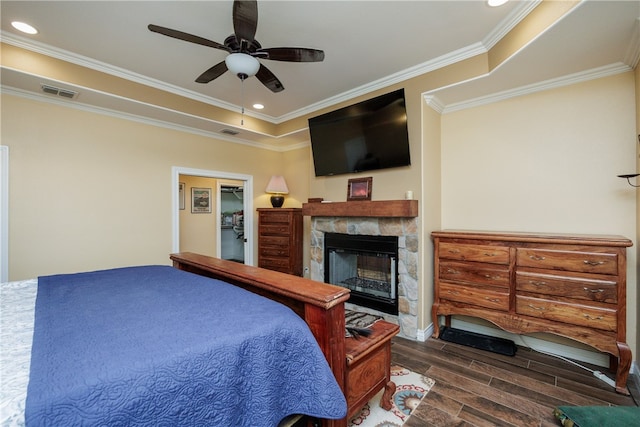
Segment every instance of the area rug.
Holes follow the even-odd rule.
[[[360,413],[350,420],[348,426],[353,427],[401,427],[409,417],[411,413],[423,399],[435,383],[435,381],[422,375],[399,366],[391,366],[391,380],[396,384],[397,388],[392,400],[393,404],[392,410],[386,411],[379,406],[380,399],[383,393],[383,389],[367,403]]]

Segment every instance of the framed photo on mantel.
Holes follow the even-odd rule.
[[[356,178],[348,180],[348,184],[347,201],[366,201],[371,200],[372,182],[372,177],[367,177],[365,178]]]

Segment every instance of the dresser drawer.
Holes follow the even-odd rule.
[[[575,301],[569,302],[558,300],[554,300],[522,295],[516,296],[516,312],[518,314],[562,322],[568,324],[589,327],[609,331],[616,331],[617,311],[612,308],[576,304]]]
[[[282,223],[289,224],[291,221],[291,217],[290,213],[286,212],[269,211],[268,213],[260,213],[259,221],[261,226],[267,224]]]
[[[616,253],[577,251],[549,250],[541,249],[519,248],[517,250],[516,262],[518,267],[529,267],[570,271],[604,274],[614,275],[618,274],[618,258]]]
[[[509,265],[509,248],[502,246],[481,245],[440,242],[439,245],[438,254],[439,258],[455,260],[483,262],[497,264]]]
[[[491,289],[457,285],[441,282],[439,289],[439,298],[441,299],[465,303],[474,305],[498,310],[507,311],[509,306],[509,295],[508,291],[502,291],[496,288],[495,290]]]
[[[285,224],[262,224],[260,228],[260,235],[283,235],[288,236],[290,233],[290,227]]]
[[[266,235],[268,236],[260,235],[259,247],[262,248],[269,246],[284,246],[289,247],[289,238],[285,236],[286,237],[278,236],[274,236]]]
[[[442,261],[439,266],[439,278],[446,281],[462,283],[486,285],[509,288],[509,270],[507,266],[500,266],[488,264],[474,263],[464,263],[448,262]]]
[[[288,246],[263,246],[259,248],[259,255],[262,257],[289,257],[290,251]]]
[[[264,257],[260,259],[260,267],[280,271],[286,271],[289,269],[290,265],[289,266],[290,260],[287,258],[264,258]]]
[[[617,301],[617,284],[615,280],[606,280],[606,276],[589,276],[585,274],[571,273],[574,275],[562,275],[562,272],[551,274],[544,274],[533,271],[525,271],[519,270],[516,274],[516,287],[517,291],[530,292],[538,294],[561,296],[573,299],[602,302],[615,304]]]

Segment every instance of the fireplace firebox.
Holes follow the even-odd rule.
[[[345,287],[351,290],[350,303],[395,315],[398,315],[398,236],[378,236],[329,233],[325,233],[324,240],[324,260],[325,282],[336,285]]]

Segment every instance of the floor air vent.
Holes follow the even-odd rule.
[[[65,89],[58,88],[50,85],[41,84],[42,91],[48,94],[55,95],[66,98],[71,99],[75,98],[77,96],[78,92],[73,91]]]

